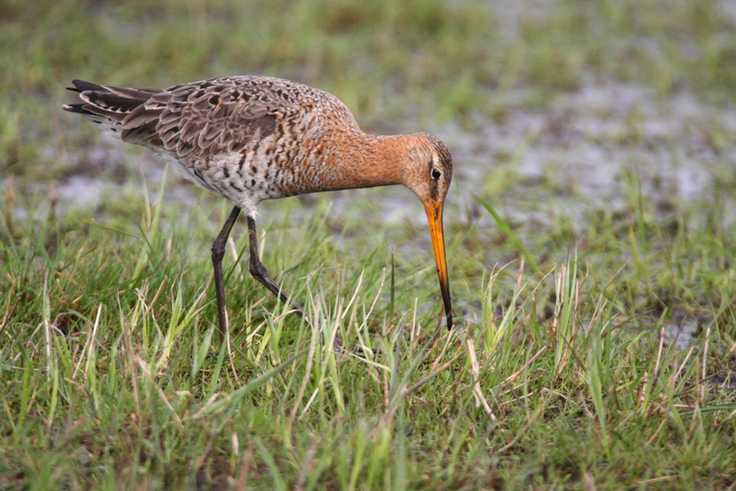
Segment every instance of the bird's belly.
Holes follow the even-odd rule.
[[[258,152],[244,151],[238,152],[229,152],[201,159],[193,158],[177,159],[170,155],[166,155],[176,172],[197,185],[239,206],[247,213],[254,215],[256,206],[261,200],[281,198],[300,194],[299,190],[292,185],[293,175],[278,168],[275,161],[266,154],[260,156]]]

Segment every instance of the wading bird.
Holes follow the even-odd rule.
[[[219,329],[222,337],[228,334],[228,321],[225,304],[222,264],[227,238],[241,211],[245,212],[249,231],[250,273],[302,317],[305,312],[271,277],[259,258],[256,233],[256,206],[262,200],[288,197],[308,193],[401,184],[413,191],[424,205],[429,224],[448,328],[452,329],[452,312],[443,233],[443,204],[452,179],[453,164],[449,150],[441,140],[427,133],[390,136],[374,136],[364,133],[347,107],[336,97],[323,91],[284,79],[255,76],[233,76],[194,82],[162,89],[114,87],[73,80],[74,88],[83,102],[62,106],[67,111],[80,114],[126,142],[142,145],[170,158],[177,170],[194,183],[232,202],[234,207],[212,246]]]

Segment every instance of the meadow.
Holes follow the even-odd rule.
[[[0,5],[0,410],[0,489],[733,489],[736,484],[736,59],[736,15],[728,2],[610,0],[529,2],[304,0],[263,2],[224,0],[152,1],[4,0]],[[457,172],[444,214],[447,253],[456,327],[446,331],[429,235],[421,206],[408,190],[390,188],[321,194],[264,203],[259,217],[261,258],[275,279],[300,302],[317,326],[305,324],[248,274],[246,221],[236,224],[224,263],[231,336],[218,346],[210,245],[230,210],[227,203],[182,181],[153,156],[104,138],[92,124],[60,110],[74,96],[63,89],[75,78],[112,85],[163,86],[228,74],[261,74],[289,78],[330,91],[346,103],[366,131],[378,133],[434,132],[449,144]],[[371,347],[364,355],[331,349],[337,336],[347,344]]]

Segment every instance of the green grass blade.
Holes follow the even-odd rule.
[[[539,269],[536,262],[521,241],[508,224],[498,213],[494,208],[494,207],[474,193],[471,193],[476,200],[489,212],[496,222],[499,227],[515,245],[518,252],[522,254],[525,259],[534,273],[538,273]]]

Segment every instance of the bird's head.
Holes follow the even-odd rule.
[[[403,184],[414,192],[424,205],[429,224],[440,284],[447,320],[447,328],[452,329],[452,310],[446,261],[443,228],[443,209],[444,201],[452,180],[453,167],[451,155],[447,146],[439,139],[428,133],[411,135],[408,150]]]

